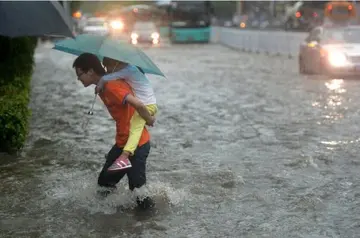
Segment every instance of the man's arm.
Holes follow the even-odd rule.
[[[144,104],[137,98],[130,94],[128,94],[125,99],[127,103],[133,107],[134,107],[141,117],[145,120],[147,125],[152,126],[155,120],[155,117],[151,116],[148,110]]]

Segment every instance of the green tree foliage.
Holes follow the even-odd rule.
[[[11,39],[7,37],[0,36],[0,71],[2,72],[0,76],[0,151],[13,152],[21,148],[26,138],[28,131],[28,119],[30,112],[28,108],[30,89],[30,83],[33,70],[33,57],[37,42],[37,38],[23,37],[15,38]]]

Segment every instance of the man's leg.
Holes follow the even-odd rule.
[[[132,167],[127,170],[127,174],[129,183],[129,188],[132,192],[135,188],[139,188],[146,184],[146,163],[150,150],[150,144],[149,142],[141,146],[136,149],[132,158],[131,159]],[[142,200],[138,199],[137,197],[137,202],[139,206],[140,207],[146,209],[153,206],[154,204],[150,197],[146,197]]]
[[[118,148],[115,144],[108,153],[107,156],[106,161],[99,175],[98,180],[98,185],[105,188],[108,188],[109,190],[104,192],[105,194],[103,195],[106,195],[112,190],[116,188],[116,185],[123,177],[126,174],[127,170],[118,171],[115,173],[108,172],[108,167],[110,167],[113,162],[119,157],[122,152],[122,148]]]

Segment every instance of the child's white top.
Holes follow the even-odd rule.
[[[105,82],[118,79],[123,79],[131,86],[134,93],[137,98],[145,105],[156,104],[156,98],[150,81],[137,67],[132,65],[128,65],[128,66],[116,72],[105,75],[102,77],[98,84],[99,89],[101,90]]]

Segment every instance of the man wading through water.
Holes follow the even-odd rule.
[[[144,119],[150,124],[154,123],[154,119],[149,113],[145,106],[135,97],[129,85],[123,80],[114,80],[106,83],[102,92],[98,94],[107,108],[110,114],[116,123],[116,143],[107,154],[107,158],[98,179],[98,184],[102,187],[109,188],[103,195],[106,195],[116,188],[116,185],[126,174],[129,182],[129,188],[132,192],[136,188],[142,187],[146,182],[146,161],[150,151],[150,135],[146,128],[143,129],[138,145],[131,159],[132,167],[116,171],[108,171],[108,169],[118,157],[122,154],[122,150],[127,142],[129,135],[130,121],[135,111],[142,111],[142,114],[147,114]],[[84,87],[92,85],[97,85],[101,77],[105,75],[105,71],[96,55],[88,53],[82,53],[73,63],[78,79],[83,83]],[[147,197],[141,201],[138,197],[137,202],[140,207],[145,209],[153,206],[154,204],[151,198]]]
[[[128,140],[123,149],[122,153],[108,169],[110,171],[114,171],[132,167],[130,159],[138,145],[142,132],[146,124],[152,124],[154,121],[146,121],[149,112],[151,116],[155,116],[158,110],[154,91],[149,80],[145,75],[141,68],[119,61],[104,57],[103,62],[107,72],[107,75],[103,76],[98,83],[97,87],[95,89],[95,93],[99,93],[102,91],[104,83],[114,80],[124,80],[131,88],[137,99],[138,99],[145,105],[148,112],[144,112],[140,108],[134,113],[130,122],[130,131]]]

